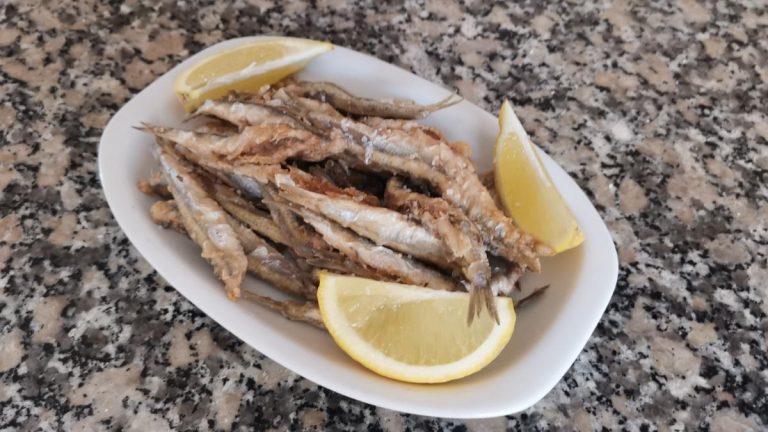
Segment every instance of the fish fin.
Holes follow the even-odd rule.
[[[496,323],[499,324],[500,322],[494,296],[490,287],[485,287],[487,288],[482,289],[483,295],[485,301],[485,305],[489,313]]]
[[[243,289],[243,297],[254,302],[267,307],[279,313],[290,320],[305,322],[321,329],[325,328],[321,319],[317,305],[311,302],[299,302],[287,300],[283,301],[264,296]]]
[[[496,324],[500,323],[498,312],[493,294],[490,287],[482,288],[477,288],[473,287],[471,290],[467,318],[467,324],[471,325],[475,318],[479,318],[485,308]]]
[[[467,326],[471,325],[476,315],[476,308],[477,300],[476,296],[477,290],[473,289],[470,294],[468,309],[467,314]]]

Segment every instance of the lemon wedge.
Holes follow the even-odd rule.
[[[504,101],[499,114],[500,131],[495,146],[494,168],[496,189],[507,212],[520,228],[557,253],[577,246],[584,241],[584,236],[573,215],[561,196],[543,165],[534,146],[508,101]]]
[[[274,83],[298,71],[314,58],[333,49],[332,43],[295,38],[282,37],[260,40],[236,47],[206,58],[183,72],[174,82],[174,91],[187,111],[192,111],[205,100],[219,98],[233,91],[246,92],[253,92],[265,85]]]
[[[478,371],[490,363],[505,347],[513,332],[516,317],[512,301],[508,298],[497,298],[499,325],[485,312],[468,327],[466,317],[470,294],[434,290],[420,287],[324,273],[320,275],[318,299],[322,320],[338,346],[359,363],[378,374],[397,380],[416,383],[437,383],[461,378]]]

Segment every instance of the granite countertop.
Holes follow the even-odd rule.
[[[454,430],[708,430],[736,431],[768,429],[768,272],[766,268],[768,204],[768,11],[756,2],[605,2],[507,5],[482,2],[410,1],[390,7],[371,1],[352,6],[331,0],[289,3],[263,0],[224,2],[107,2],[85,1],[2,2],[0,16],[0,430],[165,430],[206,430],[234,428],[411,430],[444,428]],[[404,415],[348,399],[299,377],[245,345],[195,308],[155,273],[131,245],[113,219],[100,188],[96,164],[98,139],[112,114],[150,82],[190,54],[222,40],[252,34],[279,34],[323,39],[369,53],[446,86],[494,113],[504,97],[510,98],[529,132],[581,185],[606,220],[621,256],[618,287],[598,328],[568,373],[541,402],[524,412],[507,417],[464,422]]]

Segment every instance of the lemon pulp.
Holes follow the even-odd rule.
[[[521,229],[527,232],[542,243],[550,247],[556,253],[575,247],[583,242],[584,236],[576,220],[557,189],[543,165],[536,150],[509,103],[504,101],[499,116],[500,131],[496,142],[494,164],[496,188],[507,212]]]
[[[382,375],[402,381],[427,383],[442,382],[460,378],[480,370],[494,359],[508,342],[514,329],[515,315],[513,304],[509,298],[496,298],[500,321],[498,326],[486,312],[468,326],[466,320],[469,298],[469,293],[449,292],[355,277],[321,273],[318,299],[323,321],[337,344],[354,359],[366,367]]]

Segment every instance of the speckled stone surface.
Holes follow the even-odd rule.
[[[768,430],[768,279],[767,260],[768,180],[768,12],[765,2],[598,2],[494,4],[487,2],[407,2],[386,7],[374,1],[352,5],[326,0],[280,6],[281,2],[111,2],[85,1],[2,1],[0,13],[0,430],[201,430],[242,429],[451,430]],[[522,414],[467,422],[403,415],[347,399],[298,377],[237,340],[169,287],[137,253],[115,223],[101,192],[96,166],[96,143],[109,117],[133,95],[174,64],[206,46],[229,38],[264,33],[328,39],[403,66],[430,80],[452,88],[489,111],[496,111],[503,97],[511,98],[533,139],[554,156],[587,192],[608,224],[619,250],[621,269],[617,290],[598,328],[569,372],[542,401]]]

